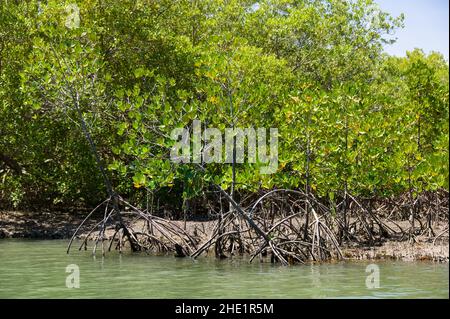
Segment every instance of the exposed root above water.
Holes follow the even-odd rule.
[[[210,214],[216,217],[207,228],[194,227],[186,228],[186,224],[157,216],[134,206],[119,196],[115,199],[121,208],[119,218],[109,198],[92,210],[78,227],[73,235],[68,247],[69,252],[84,223],[96,213],[103,212],[103,218],[84,234],[79,249],[87,249],[88,243],[93,243],[92,253],[96,254],[98,247],[105,253],[113,248],[122,251],[126,246],[135,251],[158,252],[172,252],[179,257],[188,256],[194,258],[213,252],[217,258],[225,258],[238,255],[249,255],[251,260],[278,262],[284,265],[314,261],[323,261],[347,257],[348,253],[342,254],[343,247],[373,247],[381,245],[386,239],[393,238],[399,241],[407,241],[411,232],[408,219],[409,203],[403,198],[383,200],[354,198],[351,194],[347,194],[347,209],[346,220],[343,219],[342,202],[336,204],[330,203],[298,190],[273,190],[259,195],[256,199],[244,206],[239,204],[222,194],[220,201],[231,203],[230,208],[225,211],[222,205],[209,203]],[[430,243],[448,241],[448,227],[436,234],[432,225],[448,218],[448,193],[442,192],[438,194],[421,194],[421,204],[413,232],[414,236],[428,236]]]

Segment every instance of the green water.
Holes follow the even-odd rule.
[[[208,258],[200,258],[195,261],[187,258],[180,259],[169,256],[156,256],[110,253],[104,258],[93,258],[90,251],[75,251],[68,255],[64,254],[67,241],[0,240],[0,298],[199,298],[449,298],[449,264],[390,262],[378,262],[380,273],[380,289],[370,289],[366,288],[366,267],[370,262],[346,262],[318,265],[304,265],[285,267],[255,262],[250,264],[246,260],[238,259],[220,261]],[[79,268],[80,288],[66,288],[66,267],[70,264],[76,264]]]

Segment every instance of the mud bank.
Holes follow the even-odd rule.
[[[415,261],[425,260],[439,262],[449,262],[449,247],[448,224],[442,223],[433,226],[436,234],[443,234],[438,238],[421,234],[415,237],[415,243],[411,243],[405,238],[391,238],[385,239],[373,245],[367,245],[344,243],[340,247],[345,259],[356,260],[392,260]],[[69,239],[86,215],[82,213],[66,212],[44,212],[40,213],[15,211],[0,211],[0,238],[56,239]],[[214,226],[215,221],[171,221],[189,233],[194,235],[203,241],[207,239],[207,235]],[[87,236],[89,229],[95,226],[95,219],[85,224],[78,238],[83,239]],[[130,221],[132,228],[138,230],[144,226],[142,221],[134,222]],[[115,228],[111,225],[105,232],[105,239],[111,238]],[[93,232],[88,236],[94,238],[97,234]]]

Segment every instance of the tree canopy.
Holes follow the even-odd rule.
[[[402,25],[402,17],[393,17],[379,9],[373,0],[270,0],[264,1],[226,0],[138,0],[83,0],[73,6],[70,1],[1,1],[0,11],[0,199],[4,206],[39,203],[94,205],[106,192],[96,161],[83,135],[82,126],[84,121],[95,143],[100,159],[117,191],[138,201],[144,197],[142,190],[157,192],[170,203],[174,195],[180,202],[200,195],[212,181],[226,189],[234,188],[238,192],[253,192],[259,189],[286,188],[307,188],[323,197],[345,189],[356,195],[386,196],[401,193],[413,187],[417,191],[449,188],[448,142],[449,137],[448,64],[440,53],[426,54],[418,49],[402,57],[387,56],[382,49],[392,41],[392,33]],[[196,118],[207,126],[223,130],[228,127],[279,128],[279,166],[275,174],[260,174],[258,163],[237,164],[234,175],[232,165],[209,163],[201,173],[193,164],[175,164],[167,157],[173,142],[169,133],[176,127],[190,127]]]

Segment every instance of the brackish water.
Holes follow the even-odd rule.
[[[0,298],[449,298],[449,265],[423,262],[412,263],[402,262],[377,262],[380,272],[380,289],[368,289],[366,285],[366,268],[371,262],[345,262],[317,265],[302,265],[287,267],[256,262],[250,263],[243,259],[216,260],[211,258],[200,258],[194,261],[188,258],[181,259],[170,256],[151,256],[144,254],[120,254],[112,251],[104,257],[93,257],[90,251],[78,251],[76,246],[69,256],[65,252],[67,241],[57,240],[34,241],[30,240],[0,240]],[[66,267],[71,264],[76,264],[79,268],[80,288],[66,288]]]

